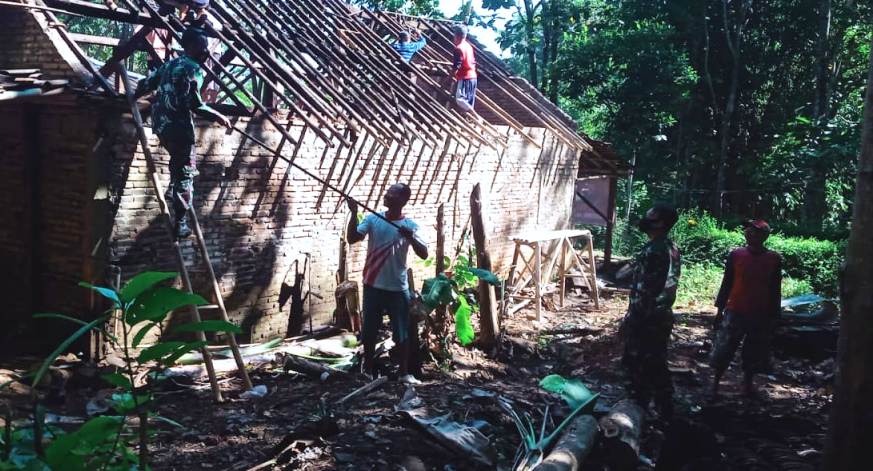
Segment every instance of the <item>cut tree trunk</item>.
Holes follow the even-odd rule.
[[[581,415],[574,420],[542,463],[537,467],[535,471],[576,471],[582,468],[583,463],[593,448],[598,432],[598,421],[589,415]]]
[[[496,301],[493,287],[480,279],[478,287],[480,314],[480,345],[486,350],[493,347],[498,329],[498,321],[496,311]],[[471,207],[471,222],[476,250],[477,265],[480,269],[491,271],[491,264],[490,255],[487,248],[487,240],[482,213],[481,194],[481,186],[477,183],[472,192],[470,201]]]
[[[305,375],[315,378],[320,378],[325,372],[330,376],[346,376],[349,374],[344,371],[330,368],[320,363],[302,358],[292,355],[286,355],[284,359],[284,371],[292,370]]]
[[[604,438],[603,442],[606,452],[607,461],[614,470],[634,469],[639,460],[640,438],[644,423],[644,410],[632,400],[626,399],[615,404],[608,414],[600,420],[600,427]]]
[[[832,471],[869,469],[870,463],[869,451],[873,446],[873,379],[873,318],[873,298],[870,294],[873,290],[873,193],[873,53],[871,51],[861,148],[856,185],[851,234],[849,239],[843,276],[841,282],[841,299],[842,309],[835,390],[826,449],[825,469]]]

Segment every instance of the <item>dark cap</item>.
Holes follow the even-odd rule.
[[[764,220],[760,219],[756,219],[752,220],[744,221],[742,225],[743,229],[752,228],[766,233],[770,233],[771,231],[770,225]]]
[[[196,9],[208,8],[211,1],[207,0],[188,0],[191,7],[195,8]]]
[[[186,29],[182,36],[181,43],[183,49],[187,50],[192,49],[196,51],[202,51],[208,49],[208,41],[203,29],[192,27],[187,29]]]
[[[644,231],[651,229],[663,228],[668,230],[674,226],[678,220],[678,213],[673,206],[662,203],[653,205],[638,223],[638,227]]]

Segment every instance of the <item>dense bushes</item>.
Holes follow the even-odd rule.
[[[720,277],[715,277],[710,271],[721,271],[729,251],[745,244],[744,238],[738,226],[729,228],[705,212],[697,211],[683,211],[670,236],[681,249],[684,268],[683,278],[688,278],[683,287],[691,293],[702,293],[704,287],[720,282]],[[784,275],[793,279],[790,283],[794,290],[807,288],[816,293],[833,296],[837,294],[838,274],[845,250],[845,241],[838,242],[801,237],[789,237],[778,234],[779,226],[773,228],[778,231],[767,240],[767,247],[782,254]],[[631,256],[645,243],[645,236],[639,231],[620,224],[616,228],[615,253]]]
[[[845,249],[845,241],[836,242],[810,238],[788,237],[775,233],[767,240],[767,247],[782,254],[784,275],[799,280],[806,281],[814,292],[829,295],[836,295],[839,271]],[[682,252],[684,261],[686,265],[697,264],[723,266],[727,254],[734,248],[744,245],[744,238],[739,228],[727,229],[707,213],[689,211],[682,214],[672,233],[672,237]]]

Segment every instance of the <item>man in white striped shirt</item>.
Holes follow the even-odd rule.
[[[408,372],[410,344],[408,337],[410,293],[408,287],[406,262],[409,246],[421,259],[427,259],[428,253],[426,245],[416,234],[419,225],[403,215],[403,209],[411,195],[410,186],[399,182],[389,188],[384,197],[384,205],[389,209],[378,216],[371,214],[366,216],[361,223],[357,224],[358,207],[354,201],[348,199],[348,205],[352,215],[347,228],[347,240],[352,245],[369,236],[367,254],[363,275],[363,316],[362,341],[364,345],[364,370],[375,376],[374,354],[378,331],[385,313],[389,315],[394,340],[400,354],[399,381],[415,385],[419,381]]]

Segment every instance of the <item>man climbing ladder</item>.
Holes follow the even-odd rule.
[[[190,28],[182,36],[182,47],[185,53],[167,62],[137,84],[136,96],[140,97],[157,90],[157,99],[153,107],[152,116],[153,130],[159,137],[161,144],[170,155],[170,186],[172,194],[176,238],[184,239],[193,233],[188,225],[188,212],[193,201],[193,179],[197,175],[196,150],[192,112],[210,117],[228,128],[232,126],[227,118],[203,103],[199,92],[203,79],[200,63],[209,58],[207,38],[200,29]]]

